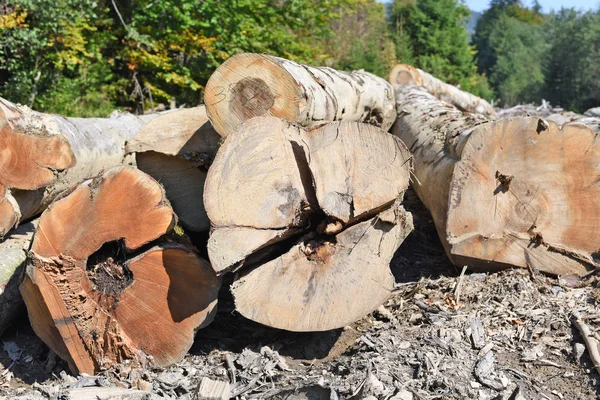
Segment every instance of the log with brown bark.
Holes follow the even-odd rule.
[[[73,372],[90,374],[126,360],[138,365],[163,366],[179,361],[191,347],[196,330],[210,323],[214,315],[220,281],[210,266],[187,247],[175,241],[161,240],[175,224],[175,216],[160,185],[149,176],[132,167],[117,167],[76,187],[69,195],[54,202],[42,215],[32,244],[28,266],[20,289],[26,304],[30,321],[35,332],[49,347],[68,363]]]
[[[129,114],[116,114],[108,118],[68,118],[56,115],[40,113],[0,98],[0,146],[2,150],[0,161],[0,237],[20,222],[40,214],[61,192],[111,167],[122,164],[125,156],[124,142],[131,139],[144,124],[156,116],[150,115],[140,117]]]
[[[459,109],[468,112],[482,114],[490,118],[495,118],[496,114],[494,108],[485,100],[470,93],[464,91],[455,86],[445,83],[426,72],[407,64],[398,64],[392,70],[390,74],[389,80],[394,87],[400,86],[413,85],[419,86],[425,88],[428,92],[436,97],[453,105]]]
[[[336,122],[308,131],[281,119],[270,117],[260,117],[248,121],[225,140],[208,174],[205,190],[206,209],[213,226],[208,247],[211,263],[217,273],[240,270],[232,289],[237,310],[246,317],[266,325],[292,331],[320,331],[342,327],[373,311],[388,298],[395,283],[388,266],[392,257],[412,227],[412,217],[397,202],[407,188],[411,166],[410,155],[402,142],[375,126],[353,122]]]
[[[600,163],[600,145],[593,130],[583,124],[567,124],[560,128],[553,122],[533,117],[521,117],[491,121],[478,114],[466,114],[415,86],[397,87],[397,105],[400,114],[392,132],[404,141],[414,155],[415,190],[432,215],[447,253],[454,263],[489,270],[513,266],[534,269],[556,275],[582,275],[598,266],[598,250],[600,246]]]
[[[38,222],[37,220],[23,224],[13,231],[4,241],[0,242],[0,338],[3,333],[17,317],[24,313],[25,307],[19,289],[19,284],[22,278],[24,268],[30,246]]]
[[[162,184],[182,226],[192,231],[198,232],[207,230],[211,227],[202,202],[207,170],[214,158],[221,138],[212,127],[208,119],[204,106],[173,111],[160,116],[144,126],[126,145],[126,153],[135,153],[138,168],[150,175]]]
[[[263,54],[246,53],[231,57],[214,72],[207,84],[204,98],[208,114],[215,128],[224,137],[236,131],[243,122],[256,116],[275,116],[298,124],[308,129],[333,121],[357,121],[373,124],[387,131],[394,122],[395,112],[392,86],[385,80],[363,71],[345,72],[323,67],[313,67],[300,64],[285,59]]]

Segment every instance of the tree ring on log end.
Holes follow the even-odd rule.
[[[275,97],[271,92],[269,87],[264,80],[256,78],[243,78],[234,85],[232,89],[232,100],[229,106],[230,110],[235,114],[240,114],[246,119],[264,115],[272,108],[275,102]]]
[[[204,98],[208,115],[216,131],[224,137],[237,130],[242,123],[250,118],[260,116],[276,116],[289,121],[297,121],[300,113],[300,105],[303,99],[299,86],[291,74],[280,65],[265,55],[245,53],[233,56],[224,62],[212,75],[206,85]]]
[[[48,135],[42,130],[37,134],[27,134],[19,132],[6,121],[0,120],[0,147],[1,151],[0,162],[0,184],[8,188],[15,188],[25,190],[34,190],[48,185],[56,179],[55,171],[65,170],[75,165],[75,157],[68,142],[62,136],[54,135]]]
[[[580,124],[565,125],[561,130],[553,121],[543,135],[538,134],[538,119],[521,117],[493,122],[479,126],[473,130],[455,167],[450,188],[447,228],[451,253],[459,265],[467,264],[489,269],[488,262],[499,267],[514,265],[533,268],[556,275],[576,274],[580,276],[597,265],[592,256],[600,248],[600,144],[592,130]]]
[[[284,254],[260,266],[241,271],[232,287],[236,308],[245,317],[270,327],[299,332],[324,331],[343,327],[370,313],[386,301],[393,289],[395,281],[388,266],[397,249],[412,229],[412,215],[399,207],[385,211],[383,217],[376,217],[356,224],[339,233],[335,237],[315,238],[298,242]]]
[[[132,167],[117,167],[100,176],[82,183],[68,195],[53,203],[42,215],[31,249],[31,258],[21,289],[34,331],[52,349],[68,363],[73,372],[92,374],[127,359],[138,365],[164,366],[182,359],[192,343],[195,331],[212,319],[220,281],[208,263],[180,244],[168,243],[152,246],[151,243],[171,230],[175,222],[175,216],[160,185],[149,176]]]
[[[423,80],[420,73],[413,66],[406,64],[399,64],[394,67],[390,73],[389,78],[389,82],[393,85],[399,85],[406,86],[410,85],[419,86],[423,86]]]

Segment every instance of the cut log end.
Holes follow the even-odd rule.
[[[7,193],[6,189],[0,184],[0,239],[2,239],[9,231],[17,226],[20,220],[21,215],[18,203],[10,193]]]
[[[410,85],[419,86],[423,86],[423,80],[417,69],[410,65],[406,64],[397,64],[391,71],[389,77],[389,82],[393,85],[409,86]]]
[[[473,131],[462,153],[461,160],[455,168],[451,184],[447,228],[451,253],[458,264],[476,265],[485,268],[513,265],[533,268],[556,275],[574,274],[581,275],[597,266],[600,247],[600,205],[597,200],[600,195],[600,144],[592,130],[580,124],[566,125],[561,129],[553,122],[542,124],[545,129],[540,129],[539,119],[522,117],[489,123]]]
[[[396,204],[408,186],[411,167],[410,154],[402,142],[379,128],[356,122],[337,122],[306,131],[275,117],[262,117],[249,120],[236,132],[226,139],[209,172],[205,194],[205,204],[214,229],[209,240],[208,251],[214,269],[219,273],[238,268],[241,275],[232,288],[238,311],[248,318],[269,326],[292,331],[320,331],[340,328],[362,317],[382,304],[389,295],[395,283],[389,268],[391,258],[412,227],[411,216]]]
[[[203,166],[208,167],[212,162],[219,146],[221,138],[212,127],[208,119],[204,105],[195,108],[183,109],[169,112],[154,119],[142,127],[135,137],[126,144],[126,153],[134,153],[155,152],[170,156],[177,156],[189,162],[195,166]]]
[[[300,112],[299,105],[301,98],[301,92],[292,76],[269,56],[258,54],[240,54],[230,58],[221,65],[210,78],[206,86],[205,95],[205,101],[209,117],[215,129],[220,135],[225,136],[236,131],[243,122],[254,117],[263,116],[278,116],[289,121],[297,121]]]
[[[383,304],[394,288],[394,279],[389,268],[389,264],[396,250],[412,229],[412,216],[401,208],[385,211],[383,218],[376,217],[350,227],[334,236],[317,236],[297,243],[289,251],[273,260],[247,272],[243,271],[232,287],[237,310],[246,317],[268,326],[291,331],[323,331],[343,327],[359,319]]]
[[[42,216],[31,250],[31,259],[21,290],[34,330],[59,356],[67,361],[74,372],[91,374],[127,359],[142,365],[163,366],[182,359],[192,343],[195,330],[211,321],[220,283],[209,264],[181,245],[170,243],[151,246],[151,242],[168,232],[174,224],[174,215],[158,183],[139,170],[125,167],[111,170],[100,177],[83,183],[70,194],[54,203]]]
[[[207,231],[210,227],[210,222],[204,208],[203,201],[204,186],[207,174],[204,170],[194,166],[194,164],[176,156],[167,155],[152,151],[147,151],[136,155],[138,168],[151,176],[164,186],[167,197],[179,219],[182,226],[194,232]]]
[[[50,135],[42,129],[37,132],[19,132],[18,128],[12,127],[8,121],[0,119],[0,148],[2,148],[2,157],[0,157],[0,183],[6,187],[27,190],[33,190],[50,184],[56,177],[55,172],[72,167],[75,163],[75,157],[68,142],[61,136]]]

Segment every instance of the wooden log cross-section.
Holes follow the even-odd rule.
[[[392,132],[404,141],[414,155],[415,191],[431,213],[446,252],[455,264],[491,270],[513,266],[536,269],[554,275],[582,275],[599,267],[600,238],[600,144],[593,130],[581,123],[567,124],[561,128],[541,118],[521,117],[491,121],[481,115],[464,113],[415,86],[401,86],[396,89],[399,116]]]
[[[218,274],[240,270],[232,287],[236,308],[245,317],[269,326],[292,331],[321,331],[342,327],[378,308],[390,295],[395,283],[389,267],[392,256],[412,229],[412,217],[398,204],[408,186],[411,167],[410,154],[402,142],[375,126],[354,122],[336,122],[308,131],[281,119],[273,117],[258,117],[244,123],[239,130],[225,139],[208,174],[205,190],[205,206],[213,227],[209,240],[208,251],[212,266]]]
[[[452,85],[445,83],[426,72],[407,64],[399,64],[394,67],[390,73],[389,80],[395,88],[398,86],[415,85],[425,88],[428,92],[436,97],[453,105],[462,111],[482,114],[489,118],[495,118],[496,114],[494,108],[485,100],[472,94],[462,90]]]
[[[357,121],[373,124],[387,131],[394,122],[396,113],[392,86],[383,79],[363,71],[345,72],[323,67],[313,67],[300,64],[285,59],[263,54],[244,53],[234,56],[225,61],[213,74],[207,83],[204,98],[208,115],[215,129],[221,136],[226,136],[237,130],[244,121],[259,116],[275,116],[298,124],[306,128],[311,128],[333,121]]]
[[[161,240],[175,224],[175,216],[160,185],[146,174],[132,167],[118,167],[81,184],[68,195],[54,202],[41,216],[30,252],[30,261],[20,288],[34,331],[49,347],[68,363],[73,372],[90,374],[128,360],[137,365],[156,367],[169,365],[182,359],[192,345],[196,330],[209,324],[214,316],[220,281],[210,266],[187,247],[175,241]]]
[[[86,179],[92,178],[102,171],[123,163],[125,154],[125,141],[131,139],[144,124],[157,115],[149,115],[140,117],[129,114],[116,114],[108,118],[70,118],[36,112],[24,106],[17,105],[0,98],[0,146],[2,154],[0,158],[0,238],[20,222],[38,215],[62,192]]]
[[[136,166],[151,176],[164,186],[167,196],[182,226],[194,232],[206,231],[211,227],[202,202],[207,171],[216,154],[221,138],[212,127],[208,119],[204,106],[173,111],[160,116],[144,126],[126,145],[126,153],[136,153]]]

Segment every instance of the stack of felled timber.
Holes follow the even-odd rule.
[[[364,71],[346,72],[306,66],[268,55],[242,54],[230,58],[214,72],[205,89],[205,106],[143,116],[117,114],[107,118],[83,119],[44,114],[1,100],[0,105],[0,140],[4,146],[0,166],[0,235],[0,332],[19,314],[24,300],[34,332],[76,372],[92,373],[128,360],[137,365],[159,367],[179,361],[191,347],[196,331],[213,321],[224,274],[228,274],[236,310],[247,318],[271,327],[293,331],[321,331],[344,327],[375,310],[389,298],[395,285],[389,262],[413,228],[411,215],[401,205],[410,182],[432,215],[446,251],[454,263],[487,270],[516,266],[557,274],[583,275],[596,268],[598,217],[599,150],[593,130],[580,123],[558,126],[540,117],[500,118],[488,103],[411,66],[396,66],[388,82]]]

